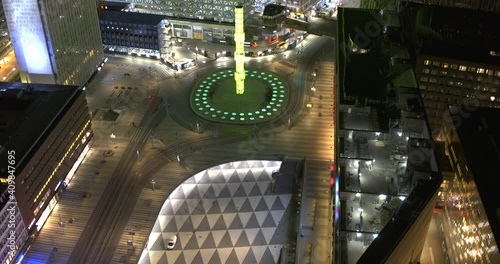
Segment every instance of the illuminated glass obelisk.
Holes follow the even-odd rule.
[[[235,6],[235,31],[234,35],[235,45],[235,51],[234,55],[236,66],[235,72],[234,76],[236,84],[236,94],[243,94],[244,92],[245,73],[244,64],[245,53],[244,52],[244,42],[245,38],[244,27],[244,8],[241,6]]]

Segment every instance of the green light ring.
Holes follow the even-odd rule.
[[[264,119],[267,116],[259,115],[261,113],[270,116],[274,113],[271,112],[278,112],[279,108],[281,108],[282,104],[275,104],[276,98],[279,94],[279,97],[284,98],[285,91],[285,87],[282,81],[276,81],[280,79],[271,73],[266,76],[266,72],[260,72],[261,75],[251,76],[258,73],[257,71],[251,71],[245,70],[245,77],[251,77],[263,80],[267,84],[272,86],[272,100],[267,102],[263,107],[262,111],[255,111],[256,116],[258,114],[260,119]],[[206,89],[210,89],[212,84],[214,84],[218,81],[215,78],[213,79],[209,76],[198,85],[198,89],[199,88],[206,88],[201,91],[208,93]],[[212,117],[216,118],[225,119],[229,113],[212,107]],[[234,76],[229,69],[226,73],[230,76],[224,75],[225,71],[218,72],[218,74],[225,78]],[[203,93],[202,102],[205,105],[205,109],[209,105],[207,95]],[[245,113],[239,113],[239,117],[240,116],[245,116]],[[283,99],[279,99],[278,102],[283,103]],[[209,115],[209,112],[204,112],[205,115]],[[199,97],[201,94],[194,94]],[[217,74],[212,74],[212,76],[217,76]],[[218,75],[217,79],[222,79]],[[207,80],[211,80],[212,81],[207,83]],[[277,87],[276,83],[279,85],[279,89]],[[199,101],[199,98],[193,99]],[[232,118],[233,122],[235,119],[233,116]],[[267,111],[268,108],[271,111]],[[237,113],[232,113],[234,114],[238,115]],[[248,116],[252,116],[249,113]],[[197,90],[201,92],[200,89]]]

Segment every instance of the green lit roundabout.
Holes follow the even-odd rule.
[[[274,73],[268,71],[260,70],[246,69],[245,90],[244,94],[236,94],[235,90],[236,86],[233,69],[224,69],[203,76],[195,85],[190,98],[190,105],[193,111],[200,117],[206,120],[215,122],[231,124],[254,124],[269,121],[281,115],[286,108],[290,92],[287,83],[280,77]]]

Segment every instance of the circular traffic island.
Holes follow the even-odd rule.
[[[268,71],[248,69],[246,70],[245,89],[244,94],[236,94],[236,86],[233,69],[225,69],[203,76],[196,84],[190,97],[190,106],[197,115],[206,120],[211,121],[230,124],[252,124],[265,122],[275,118],[282,114],[288,103],[288,99],[290,92],[287,83],[280,77],[274,73]]]

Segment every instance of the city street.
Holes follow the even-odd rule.
[[[94,120],[93,129],[95,136],[92,149],[45,225],[25,259],[29,264],[49,261],[48,249],[58,247],[59,251],[51,258],[52,263],[136,263],[156,219],[158,211],[169,194],[185,179],[197,172],[227,160],[239,160],[270,157],[279,154],[321,161],[325,164],[324,173],[317,171],[315,178],[319,185],[329,187],[328,161],[333,159],[333,128],[331,108],[333,104],[331,80],[331,67],[317,72],[318,83],[314,95],[310,89],[313,82],[314,64],[333,59],[333,39],[310,35],[303,44],[304,53],[299,55],[296,50],[286,52],[286,59],[271,59],[272,63],[264,62],[270,58],[249,58],[246,66],[270,70],[282,75],[297,92],[289,107],[287,115],[271,123],[245,127],[239,127],[210,123],[199,119],[190,110],[187,102],[194,79],[205,72],[232,66],[232,59],[222,59],[200,64],[198,68],[177,73],[155,60],[115,55],[110,57],[108,62],[92,84],[87,88],[89,107],[93,113],[110,108],[121,113],[116,121]],[[73,216],[77,221],[60,228],[59,222]],[[197,122],[200,126],[201,135],[193,131]],[[314,106],[310,109],[305,107],[305,102],[312,102]],[[103,157],[103,153],[114,153],[109,157]],[[320,77],[331,82],[320,83]],[[155,190],[151,184],[151,178],[155,181]]]

